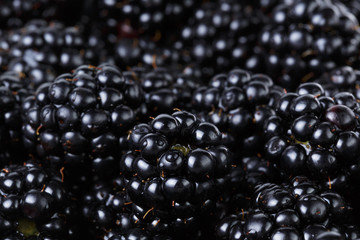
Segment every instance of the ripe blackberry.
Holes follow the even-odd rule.
[[[279,180],[277,168],[274,164],[263,158],[264,153],[263,148],[265,143],[264,139],[263,126],[265,121],[276,114],[272,107],[275,105],[279,97],[284,94],[283,90],[274,84],[268,76],[261,74],[254,74],[242,69],[234,69],[225,74],[220,74],[216,75],[212,78],[207,86],[200,87],[194,92],[192,102],[194,112],[202,119],[210,122],[216,125],[223,134],[223,143],[233,151],[237,157],[233,164],[237,166],[232,168],[232,186],[236,189],[248,189],[249,191],[257,184],[270,181],[275,182]]]
[[[288,90],[295,90],[300,83],[315,79],[325,72],[329,72],[335,67],[345,65],[358,66],[358,54],[356,50],[360,45],[359,39],[360,33],[358,29],[358,21],[352,13],[352,9],[345,6],[341,1],[311,2],[300,0],[295,1],[282,1],[278,2],[274,5],[267,6],[268,15],[270,16],[268,23],[264,25],[259,36],[258,42],[260,46],[259,56],[259,61],[261,61],[256,69],[260,72],[264,72],[272,77],[276,83],[283,86]],[[250,57],[247,61],[247,66],[251,65],[254,57]]]
[[[207,222],[206,218],[212,210],[217,199],[227,186],[232,159],[229,151],[226,147],[221,145],[221,135],[219,131],[212,123],[202,122],[192,114],[184,111],[179,111],[170,115],[161,113],[148,124],[143,123],[135,126],[132,130],[129,139],[132,149],[123,156],[121,163],[121,174],[130,181],[126,188],[132,202],[135,224],[140,225],[146,224],[148,232],[163,233],[176,238],[184,237],[184,235],[195,236],[195,232],[200,229],[200,225]]]
[[[359,229],[354,221],[357,217],[352,211],[351,206],[347,203],[342,195],[332,191],[321,191],[319,186],[307,178],[302,176],[292,178],[290,183],[278,185],[270,183],[261,184],[257,186],[255,192],[253,200],[253,207],[249,209],[236,212],[221,219],[215,229],[215,234],[218,239],[300,239],[308,240],[313,239],[332,239],[334,238],[325,238],[331,236],[339,236],[335,239],[357,239],[359,236]]]
[[[27,79],[25,79],[17,73],[8,71],[0,75],[0,89],[1,93],[0,112],[0,168],[10,163],[17,163],[22,162],[25,156],[25,151],[22,142],[22,130],[21,132],[23,114],[22,111],[22,102],[27,96],[31,94],[31,90],[26,88],[25,83]]]
[[[218,73],[227,71],[236,66],[245,68],[247,58],[257,52],[255,46],[257,36],[262,24],[264,24],[264,15],[258,6],[255,6],[254,2],[243,1],[241,2],[230,0],[228,1],[214,1],[201,4],[194,12],[188,20],[186,24],[181,30],[180,36],[176,42],[181,52],[181,61],[188,63],[196,63],[201,65],[201,70],[205,76],[210,77]],[[252,69],[257,72],[255,68]]]
[[[90,191],[83,196],[82,209],[83,216],[88,223],[87,229],[90,229],[87,237],[92,238],[96,237],[96,239],[113,239],[132,238],[129,236],[135,236],[147,239],[172,239],[171,237],[158,234],[154,234],[148,231],[146,225],[135,224],[136,218],[132,210],[132,202],[126,191],[126,185],[128,184],[128,180],[121,176],[117,176],[112,181],[102,182],[97,182]]]
[[[242,69],[234,69],[225,74],[218,74],[213,77],[207,86],[200,87],[194,92],[192,100],[193,109],[201,118],[214,124],[223,132],[226,134],[225,144],[232,149],[236,149],[236,152],[250,156],[258,153],[262,154],[261,146],[263,146],[263,125],[265,120],[270,117],[276,115],[272,107],[280,96],[285,93],[281,88],[273,84],[273,82],[267,75],[259,74],[254,74]]]
[[[350,189],[356,189],[359,187],[357,174],[359,162],[357,157],[360,141],[358,127],[359,129],[358,112],[358,103],[353,95],[345,92],[336,94],[333,98],[324,96],[324,90],[318,83],[306,83],[299,86],[296,93],[287,93],[280,98],[276,107],[276,116],[269,117],[264,126],[265,135],[268,141],[265,146],[265,151],[267,159],[276,163],[280,168],[285,176],[292,176],[300,174],[311,176],[312,179],[317,180],[322,187],[326,189],[333,189],[342,192],[347,192],[352,196]]]
[[[139,85],[135,82],[126,80],[122,74],[115,66],[104,64],[98,67],[82,65],[72,72],[60,75],[52,82],[41,85],[37,90],[35,97],[26,98],[26,115],[23,130],[24,135],[23,140],[28,151],[56,169],[65,166],[65,174],[69,174],[67,184],[75,185],[71,178],[79,178],[86,173],[90,174],[90,168],[94,177],[112,177],[118,170],[117,163],[120,159],[122,152],[127,147],[127,131],[135,124],[139,110],[139,106],[143,100],[143,94]]]
[[[75,202],[71,200],[62,183],[62,176],[58,173],[51,172],[37,164],[33,163],[25,163],[18,165],[9,165],[2,169],[0,173],[0,192],[1,204],[0,219],[1,237],[4,239],[32,239],[36,238],[47,239],[79,239],[80,227],[79,216]]]

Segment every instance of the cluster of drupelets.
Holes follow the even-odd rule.
[[[226,0],[203,1],[191,0],[75,0],[3,0],[0,6],[0,240],[47,239],[77,239],[132,240],[136,239],[293,240],[360,240],[360,234],[360,92],[360,3],[356,0],[290,0],[244,1]]]

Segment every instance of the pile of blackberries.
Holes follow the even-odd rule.
[[[360,27],[360,4],[355,0],[277,0],[255,1],[218,0],[210,1],[182,0],[78,0],[3,0],[0,6],[0,240],[73,239],[133,240],[137,239],[284,240],[360,240],[360,234]]]

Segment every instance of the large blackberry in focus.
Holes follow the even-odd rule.
[[[1,239],[79,239],[81,232],[81,221],[79,221],[79,213],[75,202],[71,199],[62,183],[63,177],[60,172],[51,172],[37,164],[30,162],[18,165],[9,165],[2,169],[0,173],[0,197],[1,201],[0,208],[0,219]]]
[[[165,114],[160,114],[147,124],[143,123],[135,126],[128,137],[132,150],[125,154],[121,161],[121,173],[129,181],[126,188],[131,199],[134,216],[134,224],[141,226],[146,225],[147,231],[159,234],[163,233],[178,239],[186,236],[194,238],[204,236],[208,231],[201,231],[202,227],[206,225],[219,197],[228,187],[230,170],[232,162],[232,156],[228,149],[221,144],[221,134],[215,125],[201,121],[192,114],[185,111],[177,111],[171,115]]]
[[[216,239],[244,239],[255,240],[268,239],[273,240],[277,239],[308,240],[333,239],[344,239],[349,240],[360,238],[360,230],[357,224],[357,215],[352,212],[351,206],[347,203],[342,195],[330,190],[324,191],[314,182],[302,176],[292,178],[289,184],[278,185],[270,183],[261,184],[256,187],[253,200],[253,206],[249,209],[238,211],[221,219],[215,229]],[[335,238],[326,238],[332,236]]]
[[[268,160],[277,164],[285,177],[293,176],[299,174],[308,176],[315,180],[325,189],[331,189],[345,193],[355,200],[359,187],[359,149],[360,144],[359,131],[359,104],[356,98],[350,92],[340,92],[331,98],[324,96],[324,91],[320,84],[314,83],[304,83],[298,87],[296,93],[287,93],[280,98],[276,107],[276,116],[269,117],[264,126],[264,131],[267,142],[265,145],[265,155]]]
[[[111,65],[104,64],[97,67],[93,66],[80,66],[71,73],[61,74],[53,82],[43,84],[38,88],[34,97],[30,97],[25,100],[24,107],[26,114],[23,129],[23,140],[26,148],[31,154],[39,157],[45,164],[57,169],[65,166],[66,183],[75,186],[74,178],[79,180],[92,170],[91,177],[112,178],[117,171],[122,152],[127,148],[127,132],[136,123],[140,105],[143,100],[143,94],[140,86],[135,82],[126,80],[120,70]],[[90,185],[84,180],[84,187]]]
[[[0,167],[3,167],[11,162],[12,163],[17,163],[22,162],[26,155],[22,141],[22,130],[21,132],[23,115],[22,108],[22,103],[24,99],[32,93],[31,89],[27,88],[26,83],[28,79],[24,79],[19,73],[9,71],[0,75],[0,90],[1,94],[0,109]]]

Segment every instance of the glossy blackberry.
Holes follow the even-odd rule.
[[[98,67],[82,65],[72,72],[60,75],[52,82],[41,85],[37,90],[35,97],[26,98],[26,115],[23,130],[24,135],[23,139],[25,146],[30,153],[40,158],[45,163],[56,169],[65,166],[65,174],[69,174],[67,184],[76,185],[71,178],[83,178],[82,174],[90,174],[89,169],[92,169],[92,177],[111,177],[119,171],[117,166],[122,153],[127,147],[127,132],[136,122],[140,104],[143,100],[143,94],[139,85],[135,82],[126,80],[122,74],[115,66],[104,64]]]
[[[54,173],[34,163],[25,163],[20,165],[9,165],[2,169],[0,175],[0,193],[1,203],[0,207],[1,229],[1,237],[4,239],[32,239],[36,238],[47,239],[78,239],[81,229],[78,210],[75,202],[73,202],[62,184],[62,175],[58,172]]]
[[[316,83],[307,83],[299,86],[296,93],[287,93],[281,97],[276,107],[277,114],[268,119],[264,126],[265,135],[268,140],[265,146],[265,151],[267,159],[276,163],[280,168],[285,176],[293,176],[299,174],[305,174],[316,180],[326,189],[334,189],[343,192],[353,188],[359,187],[356,175],[358,161],[357,157],[358,153],[358,146],[360,143],[358,128],[359,124],[357,115],[358,109],[358,103],[352,94],[345,92],[336,94],[333,98],[326,97],[324,91],[320,85]]]
[[[132,205],[133,203],[126,191],[126,186],[129,182],[126,178],[119,176],[108,182],[97,182],[90,191],[83,196],[82,212],[89,225],[87,227],[89,230],[87,237],[99,239],[118,239],[136,237],[140,239],[173,239],[166,235],[157,234],[147,230],[151,228],[150,226],[142,225],[134,222],[137,218],[132,210]],[[150,224],[156,224],[156,222]]]
[[[341,236],[333,239],[353,239],[358,238],[355,232],[359,231],[355,222],[356,216],[352,211],[351,207],[345,200],[343,196],[330,190],[324,191],[319,190],[321,187],[307,178],[302,176],[298,176],[291,179],[290,183],[278,185],[270,183],[265,183],[257,186],[255,190],[253,201],[253,205],[251,209],[236,212],[221,219],[215,229],[215,234],[218,239],[300,239],[308,240],[313,239],[332,239],[325,237],[334,236]],[[349,232],[354,232],[355,234],[350,237]]]
[[[234,69],[225,74],[218,74],[213,77],[207,86],[200,87],[194,92],[192,100],[193,110],[195,112],[205,120],[213,123],[223,132],[227,135],[226,143],[230,148],[235,149],[243,154],[262,153],[261,148],[262,144],[262,126],[267,118],[275,115],[275,111],[271,107],[276,103],[278,98],[283,94],[283,90],[277,86],[274,85],[272,80],[267,75],[259,74],[254,74],[242,69]]]
[[[270,17],[267,23],[263,27],[259,35],[258,42],[261,49],[259,55],[263,65],[257,70],[268,74],[273,78],[275,82],[283,86],[288,90],[295,90],[300,83],[315,79],[325,72],[331,71],[334,67],[343,65],[358,66],[358,54],[356,50],[359,45],[359,40],[358,21],[352,13],[352,9],[347,7],[340,1],[318,2],[298,1],[281,1],[266,7]],[[251,57],[247,60],[249,65],[254,57]]]
[[[121,174],[130,181],[126,188],[133,203],[132,207],[136,217],[135,224],[148,224],[148,230],[157,233],[165,233],[176,238],[186,235],[190,236],[200,229],[200,225],[207,222],[206,218],[213,209],[216,201],[223,189],[227,188],[228,178],[232,160],[230,151],[225,147],[221,145],[221,135],[219,131],[212,123],[202,122],[192,114],[184,111],[179,111],[170,115],[161,113],[148,124],[139,124],[132,129],[129,139],[132,149],[123,156],[121,163]]]
[[[264,154],[263,147],[265,143],[263,127],[265,121],[276,114],[273,108],[280,96],[284,94],[283,90],[274,84],[268,76],[261,74],[254,74],[242,69],[234,69],[226,74],[218,74],[213,77],[207,86],[200,87],[194,92],[192,100],[193,110],[201,119],[208,121],[216,125],[222,133],[223,137],[223,143],[233,151],[237,157],[232,170],[232,179],[238,179],[233,181],[234,188],[247,189],[252,189],[255,185],[265,182],[275,182],[279,180],[277,168],[274,164],[263,158]]]
[[[2,167],[7,164],[22,162],[26,154],[22,142],[22,130],[21,132],[23,115],[22,108],[22,103],[24,99],[32,93],[32,91],[26,87],[25,83],[27,79],[15,72],[8,71],[0,75],[0,89],[1,93],[0,114],[0,166]]]
[[[258,51],[255,47],[257,36],[262,24],[264,24],[264,15],[254,1],[252,2],[243,1],[241,2],[229,0],[230,1],[218,1],[206,2],[200,5],[188,19],[187,23],[181,30],[180,36],[176,42],[181,50],[181,60],[187,63],[195,63],[200,64],[203,75],[209,78],[215,74],[227,71],[236,66],[250,69],[255,72],[258,72],[257,60],[253,60],[253,66],[246,66],[246,60]]]

